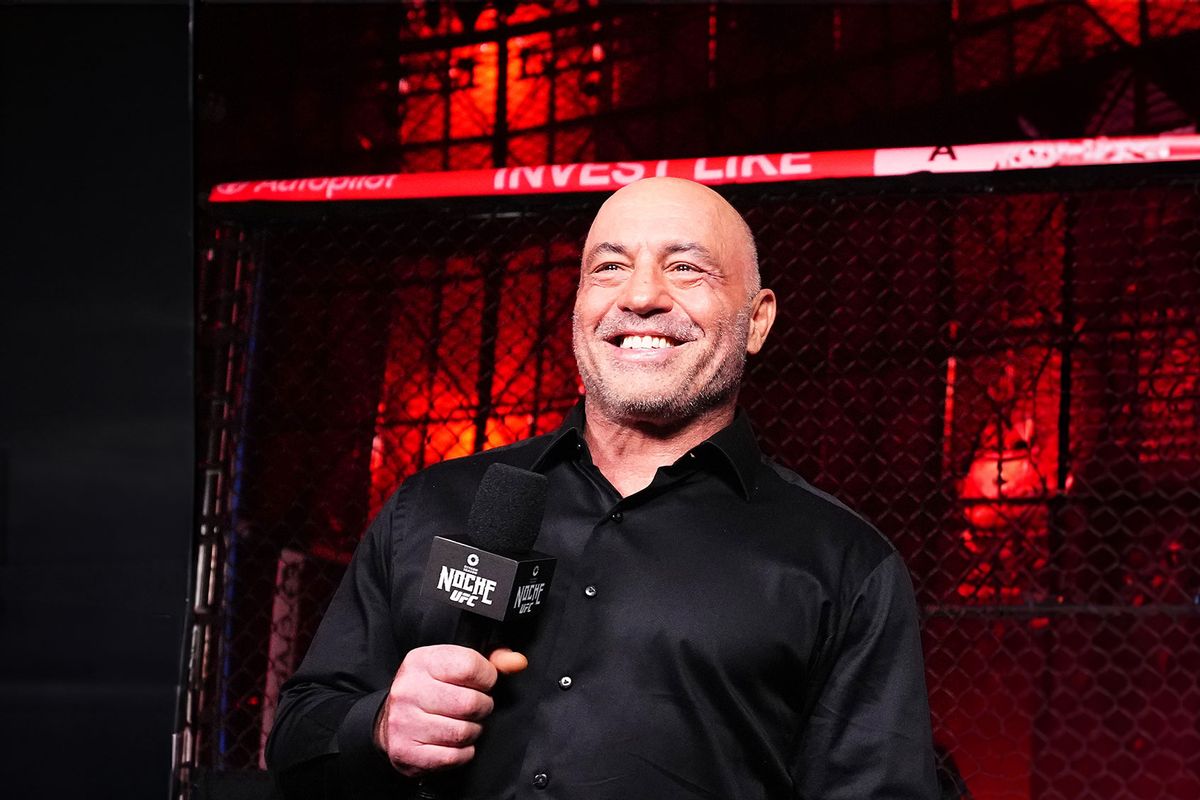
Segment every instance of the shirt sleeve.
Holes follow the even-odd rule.
[[[866,578],[853,599],[848,616],[833,641],[823,684],[818,687],[794,767],[797,796],[810,800],[933,800],[938,796],[917,609],[910,579],[899,555],[893,552]]]
[[[296,674],[282,687],[274,723],[266,748],[267,762],[285,798],[373,796],[371,787],[400,789],[406,783],[373,743],[374,723],[402,657],[392,632],[390,608],[390,557],[394,526],[402,523],[406,490],[402,487],[385,505],[362,539]]]

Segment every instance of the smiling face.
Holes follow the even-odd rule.
[[[774,294],[759,289],[752,238],[737,212],[720,196],[702,185],[678,179],[654,178],[633,183],[617,192],[601,207],[585,243],[580,283],[575,302],[573,336],[577,364],[587,392],[588,409],[616,421],[679,422],[715,408],[733,407],[747,354],[759,351],[774,317]]]

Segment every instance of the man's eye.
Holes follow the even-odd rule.
[[[615,271],[621,269],[621,265],[614,263],[604,263],[598,266],[596,269],[597,272],[611,271]]]
[[[694,265],[684,262],[678,262],[671,265],[671,270],[678,272],[696,272],[699,270]]]

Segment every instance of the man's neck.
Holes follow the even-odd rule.
[[[613,419],[585,398],[585,437],[594,464],[624,498],[651,484],[658,468],[675,462],[690,450],[730,424],[734,417],[736,405],[733,401],[688,419],[669,424]]]

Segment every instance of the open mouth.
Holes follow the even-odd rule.
[[[623,335],[614,336],[609,342],[622,349],[645,350],[665,349],[674,347],[680,342],[667,337],[656,335]]]

